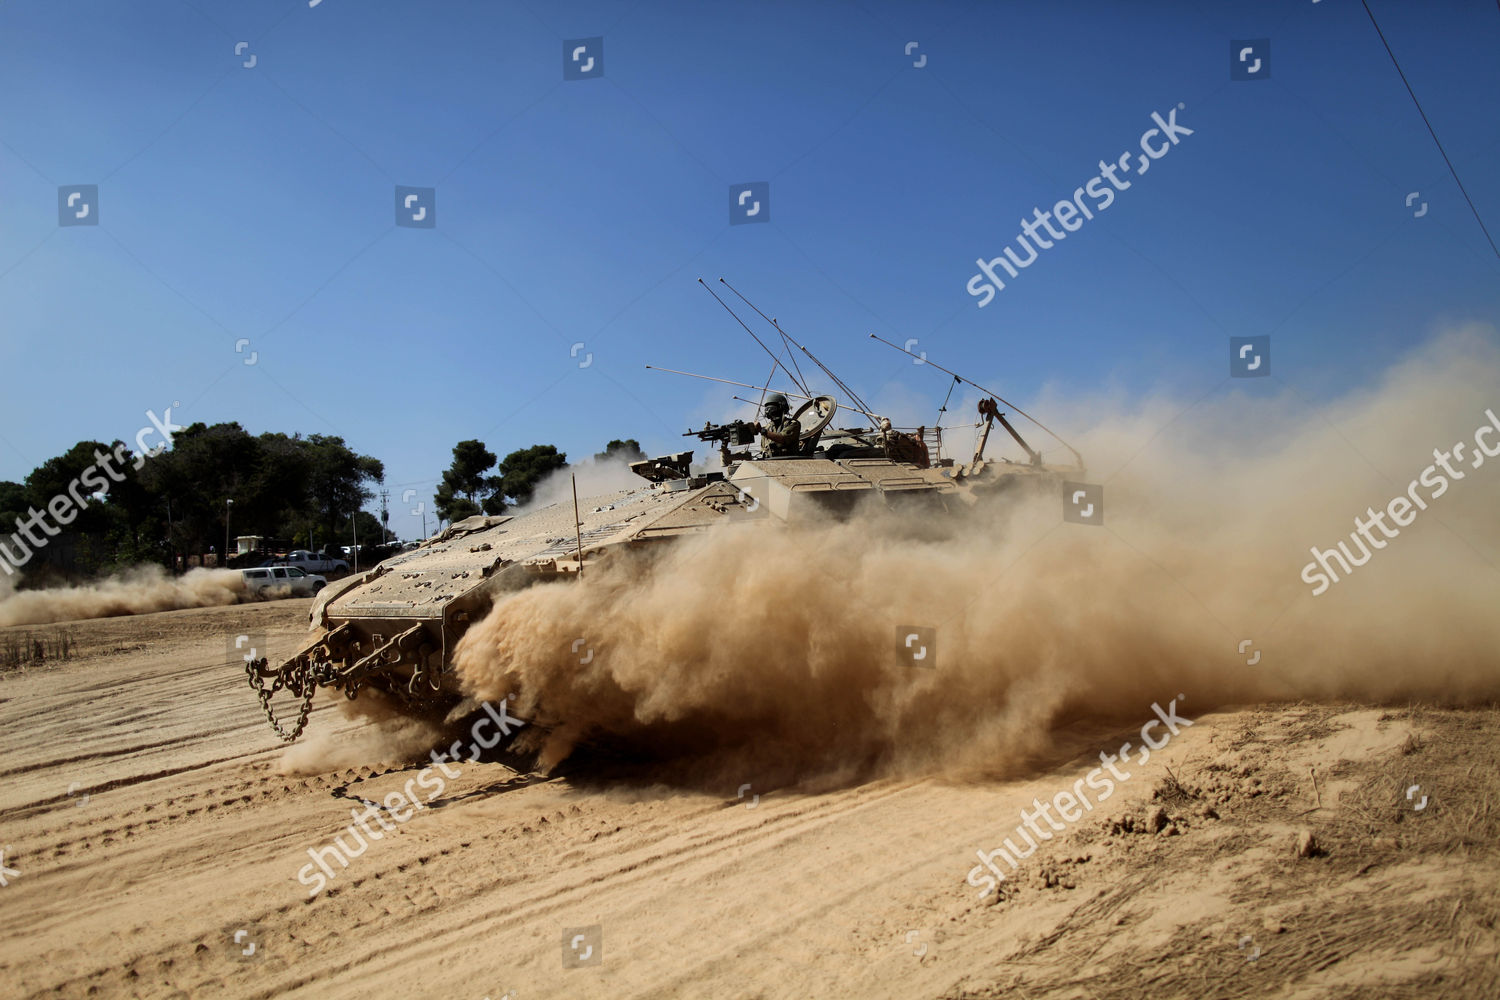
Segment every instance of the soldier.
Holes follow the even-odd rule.
[[[761,434],[761,448],[765,457],[794,456],[802,453],[801,424],[789,414],[789,403],[786,397],[779,393],[772,393],[766,399],[763,405],[766,422],[755,425]]]

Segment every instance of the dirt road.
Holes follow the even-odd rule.
[[[1023,781],[960,786],[929,778],[776,789],[757,785],[754,774],[714,789],[684,786],[673,766],[575,765],[556,775],[520,774],[496,760],[451,764],[440,793],[405,819],[365,809],[423,775],[420,764],[375,761],[311,775],[283,773],[285,749],[270,732],[227,649],[236,634],[264,634],[273,647],[298,641],[306,600],[74,623],[75,659],[0,680],[4,780],[0,810],[5,885],[0,890],[0,996],[582,998],[1500,996],[1496,710],[1267,705],[1199,715],[1185,699],[1175,710],[1190,721],[1145,763],[1126,757],[1107,802],[1087,779],[1140,728],[1079,726],[1057,735],[1055,755]],[[364,810],[368,846],[310,896],[309,851],[353,841],[348,828]],[[320,701],[311,721],[326,760],[360,753],[361,727]],[[1004,878],[991,893],[976,852],[1024,846],[1024,815],[1046,836],[1015,868],[991,853]],[[1044,822],[1032,811],[1065,794]]]

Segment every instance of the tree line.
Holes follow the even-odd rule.
[[[352,515],[361,537],[377,538],[381,524],[360,508],[374,496],[368,484],[382,482],[385,472],[380,460],[354,452],[340,437],[269,432],[252,436],[236,422],[209,425],[197,422],[174,432],[172,448],[140,456],[120,442],[83,441],[37,467],[22,483],[0,481],[0,525],[20,524],[63,496],[78,492],[77,481],[99,483],[99,476],[85,476],[101,454],[122,453],[136,460],[123,462],[100,490],[89,493],[64,530],[38,549],[26,567],[28,575],[90,576],[144,563],[157,563],[169,568],[184,566],[190,557],[220,552],[234,534],[284,538],[309,549],[350,538]]]
[[[171,447],[140,454],[120,442],[80,441],[68,451],[41,464],[20,482],[0,481],[0,554],[31,585],[102,574],[150,562],[175,570],[234,545],[234,536],[255,535],[284,541],[296,548],[333,549],[358,537],[362,544],[382,537],[383,523],[363,507],[375,497],[371,486],[385,481],[382,461],[353,451],[341,437],[273,432],[252,435],[236,422],[209,425],[199,422],[175,431]],[[533,445],[498,458],[478,440],[459,441],[434,497],[439,518],[452,522],[480,513],[495,514],[530,500],[538,483],[549,473],[566,465],[566,455],[551,445]],[[635,439],[611,440],[596,459],[640,460],[645,457]],[[110,464],[108,478],[98,473],[100,455],[126,456]],[[72,516],[47,520],[48,507]]]

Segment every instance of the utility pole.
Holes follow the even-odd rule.
[[[387,503],[389,494],[388,491],[383,489],[380,494],[382,504],[381,509],[382,533],[382,546],[388,542],[387,536],[389,516]]]
[[[167,539],[172,573],[175,575],[178,571],[171,506],[171,499],[168,495],[166,499],[166,505],[168,521],[168,534]]]
[[[222,559],[220,563],[220,567],[227,567],[229,555],[230,527],[233,499],[226,499],[226,519],[225,542]]]
[[[351,548],[351,552],[353,560],[353,572],[358,573],[358,559],[359,555],[357,537],[357,521],[356,517],[358,512],[357,509],[351,516],[351,527],[353,535],[353,544]]]
[[[578,579],[582,581],[583,573],[583,555],[581,549],[581,521],[579,513],[575,473],[572,477],[573,502],[575,513],[575,536],[577,547],[577,556],[579,565],[578,572]]]

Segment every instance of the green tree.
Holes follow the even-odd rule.
[[[21,558],[23,552],[29,551],[29,547],[23,544],[19,546],[14,544],[10,536],[18,530],[17,521],[26,519],[29,515],[28,508],[34,506],[31,502],[25,486],[20,483],[6,481],[0,483],[0,547],[13,558]]]
[[[165,507],[150,491],[144,474],[150,460],[145,460],[138,470],[132,460],[116,468],[123,477],[119,482],[110,481],[104,501],[104,509],[111,517],[112,526],[109,541],[109,561],[114,569],[146,562],[158,562],[170,566],[171,551],[167,537],[167,520]],[[107,449],[112,453],[121,442],[115,441]]]
[[[443,474],[435,496],[435,507],[439,517],[455,522],[482,512],[497,513],[504,509],[504,497],[495,495],[498,485],[496,477],[485,475],[496,465],[496,457],[480,440],[464,440],[453,446],[453,463]]]
[[[617,440],[608,441],[604,452],[596,453],[594,457],[597,462],[610,459],[618,459],[628,462],[642,461],[647,458],[636,439]]]
[[[68,497],[66,505],[74,510],[67,530],[99,536],[107,534],[113,525],[111,516],[102,503],[92,497],[95,492],[112,492],[116,483],[101,470],[89,485],[81,483],[85,470],[96,463],[95,452],[102,454],[108,450],[102,442],[87,441],[76,444],[62,455],[47,460],[26,477],[26,490],[29,503],[44,512],[55,497]],[[84,498],[86,505],[80,511],[69,493],[69,486],[79,480],[78,494]],[[60,524],[60,519],[48,512],[48,523]],[[111,463],[117,474],[124,474],[117,464]],[[101,480],[106,489],[98,489]],[[130,470],[128,461],[124,470]]]
[[[311,435],[306,439],[306,451],[310,463],[309,496],[313,510],[333,537],[348,518],[374,497],[374,492],[365,486],[367,481],[382,482],[384,476],[383,463],[371,457],[359,455],[348,448],[342,438]]]
[[[250,487],[262,455],[259,442],[235,422],[210,425],[197,422],[175,433],[173,449],[148,460],[141,469],[151,492],[161,499],[163,509],[170,502],[176,538],[182,551],[201,555],[211,547],[217,549],[225,544],[226,525],[237,534],[257,533],[258,505]],[[233,514],[226,501],[235,500]]]
[[[4,481],[0,483],[0,537],[6,536],[15,530],[15,519],[27,517],[28,496],[25,486],[19,483]]]
[[[140,556],[134,529],[138,526],[121,497],[139,498],[137,477],[129,451],[122,451],[126,461],[118,462],[112,458],[113,446],[96,441],[81,441],[64,453],[46,461],[26,476],[24,506],[45,512],[43,520],[68,537],[64,566],[93,574],[119,566],[122,551],[134,557]],[[57,500],[57,511],[51,508]]]
[[[286,528],[300,529],[305,536],[310,530],[326,541],[333,537],[326,532],[318,533],[317,526],[324,523],[323,511],[313,509],[310,501],[314,467],[313,446],[298,435],[267,432],[257,438],[258,454],[246,485],[245,496],[236,499],[234,518],[243,530],[236,529],[236,535],[262,535],[287,538]]]
[[[560,453],[553,445],[535,445],[528,448],[511,452],[499,463],[499,492],[512,499],[519,505],[523,505],[530,500],[536,486],[545,475],[566,465],[566,453]]]

